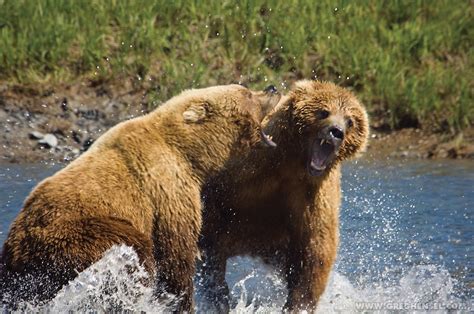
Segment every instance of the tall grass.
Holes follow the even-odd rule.
[[[0,80],[18,83],[54,83],[86,79],[103,80],[132,77],[153,88],[152,99],[158,102],[184,88],[240,81],[259,89],[269,82],[287,85],[297,78],[317,78],[330,80],[355,89],[375,117],[391,127],[419,126],[436,130],[460,131],[474,122],[473,87],[473,53],[474,9],[471,1],[425,0],[388,1],[300,0],[185,1],[93,0],[0,0]]]

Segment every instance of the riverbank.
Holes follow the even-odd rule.
[[[4,85],[0,87],[0,162],[21,163],[45,161],[60,162],[67,162],[77,157],[84,151],[104,132],[121,121],[145,114],[160,104],[149,95],[158,91],[142,84],[137,86],[133,80],[124,80],[120,82],[96,84],[90,81],[75,84],[39,89],[25,87]],[[456,135],[429,132],[421,129],[411,128],[384,131],[373,129],[367,154],[376,158],[394,157],[399,158],[467,158],[474,159],[474,131],[471,127]],[[377,121],[379,117],[375,116],[371,119]]]
[[[419,128],[433,132],[457,134],[474,124],[473,65],[472,38],[474,7],[471,2],[439,0],[434,6],[430,1],[370,1],[366,3],[328,0],[314,1],[309,0],[265,1],[244,0],[236,3],[173,1],[49,1],[0,1],[0,86],[4,82],[21,86],[55,86],[59,84],[85,82],[97,86],[133,78],[133,88],[149,90],[144,100],[148,103],[165,101],[184,88],[241,82],[258,89],[277,82],[284,87],[299,79],[323,79],[353,89],[372,114],[374,127],[387,129]]]

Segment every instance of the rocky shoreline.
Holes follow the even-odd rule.
[[[117,123],[149,112],[154,106],[148,102],[147,92],[146,88],[134,88],[132,84],[123,84],[116,86],[103,84],[95,86],[90,84],[83,83],[40,91],[26,88],[0,88],[0,162],[17,163],[27,163],[44,161],[67,162],[75,158],[88,148],[100,135]],[[474,132],[473,127],[456,136],[428,133],[418,129],[405,129],[387,132],[372,130],[368,153],[375,158],[391,157],[398,158],[429,158],[474,159]]]
[[[18,90],[11,88],[0,91],[0,162],[7,162],[20,163],[45,161],[66,162],[75,158],[84,151],[103,133],[119,122],[128,119],[147,113],[151,107],[143,101],[146,95],[145,90],[129,88],[120,93],[111,86],[91,86],[86,83],[49,90],[39,91],[27,89]]]
[[[455,136],[444,134],[429,133],[418,129],[409,128],[390,132],[380,132],[373,130],[369,144],[368,153],[374,157],[388,157],[410,159],[467,159],[474,160],[474,130],[472,127]]]

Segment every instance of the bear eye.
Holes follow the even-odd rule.
[[[323,120],[321,119],[325,119],[328,118],[330,114],[329,111],[325,110],[320,110],[316,112],[316,114],[317,118]]]
[[[347,122],[347,127],[350,128],[352,127],[354,123],[352,119],[350,118],[348,118],[346,124]]]

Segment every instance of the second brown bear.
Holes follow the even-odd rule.
[[[244,156],[263,139],[260,123],[264,116],[279,100],[279,95],[269,92],[253,92],[239,85],[230,85],[186,91],[173,98],[148,115],[121,123],[102,135],[89,150],[62,170],[38,184],[25,201],[23,208],[13,223],[4,245],[1,260],[0,289],[4,298],[9,292],[13,301],[23,299],[45,300],[54,296],[61,287],[87,267],[101,258],[103,253],[113,245],[122,243],[134,247],[148,271],[154,273],[162,291],[176,295],[180,300],[177,311],[193,311],[193,278],[198,250],[197,242],[201,227],[201,187],[208,177]],[[264,135],[263,142],[270,142]]]
[[[272,135],[277,146],[275,150],[255,151],[211,181],[206,189],[204,222],[201,244],[204,255],[202,274],[207,280],[207,290],[203,293],[209,304],[217,304],[220,311],[228,310],[228,290],[225,280],[226,259],[236,255],[257,256],[274,265],[284,274],[288,287],[287,310],[314,310],[325,288],[329,274],[336,257],[339,235],[339,208],[341,200],[341,162],[355,155],[365,148],[368,136],[368,118],[364,108],[352,93],[331,83],[312,81],[299,81],[286,97],[282,98],[274,110],[264,121],[264,129]]]

